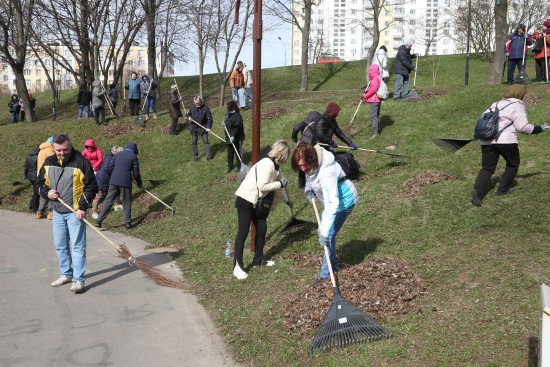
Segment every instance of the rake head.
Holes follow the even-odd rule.
[[[290,223],[287,224],[281,231],[281,233],[286,234],[291,234],[300,232],[305,231],[309,231],[314,229],[318,226],[315,223],[298,219],[294,218],[293,218]]]
[[[236,177],[236,179],[239,184],[242,183],[250,170],[250,168],[246,165],[243,163],[242,162],[240,170]]]
[[[333,303],[310,345],[308,352],[309,357],[318,352],[327,351],[333,348],[344,347],[353,344],[360,344],[390,337],[391,333],[376,321],[344,300],[340,295],[335,286]]]
[[[417,91],[415,87],[413,87],[413,88],[407,96],[403,98],[403,100],[408,101],[415,102],[420,100],[421,98]]]
[[[464,146],[473,141],[477,140],[478,139],[469,138],[465,139],[457,138],[459,139],[449,138],[432,138],[433,141],[439,146],[447,150],[452,153],[454,153]]]

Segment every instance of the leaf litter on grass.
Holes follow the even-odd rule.
[[[423,171],[417,175],[403,182],[402,186],[405,188],[396,197],[411,198],[420,192],[426,186],[438,183],[455,179],[453,176],[451,176],[444,172],[440,171],[426,170],[428,171]]]
[[[18,203],[19,199],[19,197],[17,196],[11,195],[7,195],[1,198],[0,199],[0,205],[5,205],[14,204]]]
[[[375,257],[360,264],[342,267],[337,276],[341,295],[347,301],[377,320],[386,320],[415,310],[414,299],[428,292],[426,284],[412,272],[410,268],[400,260],[390,257]],[[333,297],[332,286],[329,281],[323,281],[319,286],[303,285],[295,295],[291,297],[284,308],[285,322],[288,329],[302,333],[308,330],[315,330],[324,319],[332,303]],[[308,262],[319,264],[318,258],[313,261],[310,255]]]
[[[285,115],[289,113],[288,112],[287,110],[281,107],[272,107],[274,108],[269,108],[264,112],[261,115],[261,120],[266,120],[275,119]]]

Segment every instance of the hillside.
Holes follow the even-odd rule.
[[[121,123],[111,118],[109,126],[96,127],[92,120],[76,120],[76,91],[62,92],[58,120],[0,126],[2,141],[0,160],[8,164],[0,172],[0,208],[25,212],[32,191],[28,184],[12,186],[10,182],[22,179],[24,159],[31,146],[58,132],[67,132],[79,150],[90,137],[104,150],[132,141],[138,143],[140,164],[146,188],[177,209],[174,217],[161,205],[135,190],[133,211],[134,225],[131,234],[155,245],[179,248],[175,256],[193,290],[207,309],[236,359],[249,366],[534,366],[540,326],[540,284],[550,280],[550,268],[547,218],[550,200],[545,193],[550,158],[548,133],[520,137],[521,162],[516,193],[499,198],[491,191],[480,208],[470,205],[470,191],[482,161],[478,142],[472,142],[453,155],[434,144],[432,138],[471,138],[475,121],[492,102],[499,99],[506,86],[487,86],[485,82],[489,66],[474,55],[471,59],[469,85],[464,87],[464,56],[420,58],[416,86],[423,100],[416,103],[388,100],[381,105],[382,136],[372,141],[368,108],[362,107],[353,125],[348,126],[365,84],[364,61],[310,66],[310,92],[299,93],[300,67],[267,69],[263,73],[261,147],[281,138],[290,141],[291,128],[313,110],[323,111],[329,101],[343,106],[337,121],[359,147],[382,151],[393,145],[393,152],[411,156],[405,159],[367,152],[355,153],[363,174],[356,184],[361,199],[338,236],[337,254],[349,267],[340,276],[343,298],[372,309],[368,312],[392,332],[392,338],[308,357],[306,351],[316,330],[307,307],[299,310],[291,304],[310,305],[311,310],[327,309],[332,291],[328,285],[319,293],[311,287],[322,255],[315,232],[286,235],[280,232],[292,215],[283,204],[269,216],[266,254],[277,262],[274,268],[253,269],[245,282],[233,280],[230,263],[222,252],[227,239],[234,240],[237,226],[234,193],[238,186],[234,174],[226,175],[226,145],[210,136],[214,161],[207,162],[199,141],[200,162],[192,162],[190,134],[184,128],[177,137],[166,135],[170,121],[166,108],[166,96],[173,79],[163,80],[159,102],[160,118],[141,130],[129,116]],[[531,124],[547,121],[550,104],[550,85],[529,84],[526,105]],[[316,221],[311,208],[296,184],[296,175],[286,162],[281,168],[290,179],[289,190],[298,219]],[[221,135],[224,109],[216,105],[219,92],[215,75],[206,77],[205,101],[213,108],[215,133]],[[198,90],[197,77],[177,77],[183,95],[189,99]],[[412,283],[400,283],[393,288],[392,278],[408,280],[414,278],[425,286],[410,299],[398,297],[412,289]],[[251,111],[244,111],[246,163],[250,162]],[[48,116],[52,94],[37,94],[38,117]],[[123,231],[121,211],[111,213],[103,225],[111,230]],[[372,269],[388,263],[396,265],[393,272],[372,273]],[[0,123],[8,122],[7,100],[2,99],[5,109],[0,110]],[[365,301],[375,290],[382,299],[382,305]],[[497,185],[505,164],[501,162],[491,182]],[[528,74],[534,79],[534,62],[529,59]],[[244,264],[252,263],[252,256],[247,250]],[[296,326],[296,319],[306,320],[305,327]],[[354,283],[367,285],[365,289],[352,288]],[[394,77],[388,85],[392,92]]]

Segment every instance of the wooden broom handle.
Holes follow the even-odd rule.
[[[187,119],[192,122],[196,124],[202,128],[206,130],[207,128],[197,122],[192,118],[189,116],[188,115]],[[207,131],[212,134],[225,143],[226,143],[226,140],[222,138],[213,132],[212,131],[213,130],[209,129],[210,131]]]
[[[331,263],[330,256],[328,250],[328,248],[325,244],[324,248],[325,256],[326,257],[330,275],[331,281],[334,288],[336,288],[336,283]],[[317,200],[313,199],[312,202],[319,229],[321,228],[321,223],[318,211],[315,201]]]

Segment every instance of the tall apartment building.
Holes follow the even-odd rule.
[[[385,45],[388,50],[388,56],[393,57],[399,48],[407,39],[412,38],[415,42],[413,51],[424,55],[428,44],[430,44],[427,54],[434,55],[465,53],[465,40],[458,39],[458,34],[449,11],[457,2],[449,0],[393,0],[387,2],[386,10],[382,10],[379,16],[379,27],[381,31],[378,47]],[[320,0],[319,5],[313,6],[311,25],[309,63],[316,62],[313,58],[321,53],[330,55],[345,60],[354,60],[365,59],[374,39],[365,27],[372,29],[374,19],[372,6],[369,0]],[[291,65],[301,64],[301,31],[293,24],[291,39],[292,43],[291,52]],[[296,16],[303,16],[303,9],[293,9]]]
[[[24,73],[28,90],[33,93],[47,91],[51,90],[51,86],[46,75],[46,69],[51,77],[53,68],[55,67],[55,83],[58,90],[72,89],[78,87],[77,82],[73,74],[69,72],[44,54],[41,58],[42,62],[35,55],[31,55],[27,58]],[[148,69],[147,46],[132,46],[129,52],[125,66],[123,75],[129,76],[132,71],[136,71],[140,76],[146,73]],[[6,63],[0,63],[0,92],[5,93],[16,93],[15,76],[10,66]],[[57,52],[74,70],[78,70],[79,66],[78,62],[72,55],[69,49],[65,46],[58,46]],[[174,75],[174,58],[168,53],[168,59],[162,77]],[[108,83],[112,83],[113,77],[114,65],[108,72]],[[157,52],[157,68],[159,71],[162,62],[161,57],[161,53]],[[100,58],[103,59],[104,50],[100,49]]]

